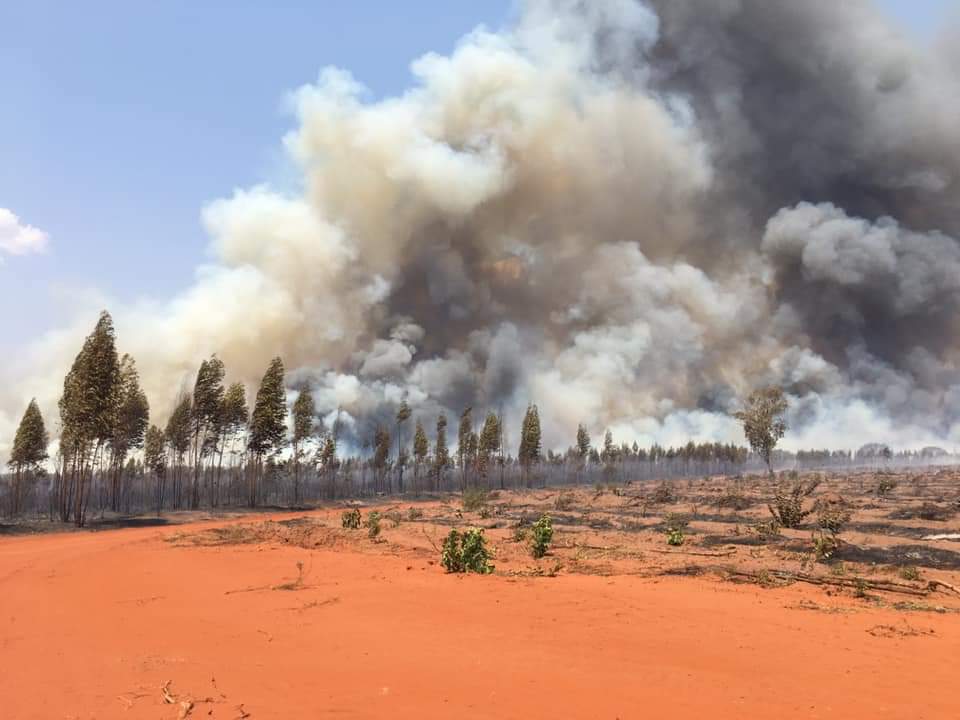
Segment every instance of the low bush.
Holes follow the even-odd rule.
[[[552,520],[549,515],[543,514],[532,527],[530,535],[531,541],[531,553],[534,558],[541,558],[546,554],[553,537]]]
[[[796,479],[790,485],[782,484],[775,490],[774,504],[768,504],[769,512],[782,528],[799,528],[806,517],[813,513],[813,508],[803,510],[803,504],[805,499],[811,495],[820,484],[820,478],[814,478],[806,482]]]
[[[879,478],[875,491],[877,496],[883,498],[888,497],[893,491],[897,487],[898,483],[894,478],[884,475]]]
[[[424,514],[420,508],[410,507],[407,513],[407,521],[414,521],[422,518]]]
[[[441,552],[441,563],[448,573],[459,573],[472,572],[482,574],[492,573],[494,568],[490,562],[491,554],[487,548],[482,529],[470,529],[462,533],[454,529],[449,534],[444,540]]]
[[[353,529],[351,530],[359,529],[361,525],[361,514],[359,508],[352,508],[349,510],[342,513],[342,527],[345,529]]]
[[[488,494],[486,490],[478,488],[469,488],[463,491],[462,504],[463,510],[467,512],[474,512],[478,511],[486,505],[488,501]]]
[[[363,527],[367,528],[369,538],[374,539],[378,537],[381,531],[380,521],[381,517],[379,512],[374,511],[369,513]]]
[[[905,566],[900,568],[899,575],[902,579],[909,581],[918,581],[922,578],[917,567],[913,566]]]
[[[664,529],[669,533],[674,532],[678,532],[682,533],[689,526],[689,520],[688,516],[678,513],[668,513],[663,520]]]
[[[673,529],[668,531],[667,536],[667,544],[673,546],[679,546],[683,545],[685,538],[683,531],[680,529]]]

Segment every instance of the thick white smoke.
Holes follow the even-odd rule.
[[[333,68],[293,94],[299,122],[283,142],[302,179],[302,191],[291,196],[262,185],[212,203],[202,213],[217,260],[198,270],[192,288],[169,301],[112,307],[121,350],[136,356],[157,422],[163,424],[181,384],[190,382],[201,358],[217,353],[233,378],[255,385],[272,355],[282,355],[294,381],[310,380],[322,416],[343,408],[346,427],[362,439],[406,397],[428,427],[443,409],[454,419],[465,406],[504,412],[512,435],[527,402],[539,403],[548,446],[568,446],[582,421],[598,435],[609,426],[619,440],[674,443],[693,439],[741,440],[727,413],[755,385],[781,382],[794,398],[789,446],[852,446],[875,440],[911,445],[960,441],[957,314],[960,291],[960,217],[943,195],[957,188],[959,133],[957,80],[945,62],[898,39],[863,0],[837,10],[818,0],[802,11],[792,1],[719,3],[667,2],[539,0],[529,2],[517,26],[501,32],[474,31],[448,56],[428,55],[413,62],[414,87],[399,96],[370,103],[356,78]],[[28,356],[30,371],[0,392],[0,442],[8,442],[21,409],[34,394],[52,421],[63,375],[95,317],[90,306],[74,328],[42,338]],[[815,128],[750,94],[791,88],[820,109]],[[779,22],[783,42],[752,43]],[[884,215],[923,220],[916,233]],[[868,19],[874,34],[851,31]]]

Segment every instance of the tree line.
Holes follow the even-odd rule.
[[[787,427],[781,417],[787,405],[780,390],[766,389],[752,395],[740,417],[753,452],[732,444],[689,442],[681,447],[616,443],[609,429],[597,446],[581,423],[573,443],[566,451],[543,450],[539,408],[531,403],[523,415],[515,457],[506,450],[504,416],[489,411],[480,419],[470,406],[461,412],[456,429],[456,452],[449,450],[447,416],[441,411],[429,431],[404,399],[389,423],[380,422],[349,453],[343,452],[339,411],[329,426],[320,421],[309,386],[294,388],[289,410],[284,365],[279,357],[269,362],[250,408],[243,383],[227,383],[224,363],[215,355],[201,362],[191,390],[182,389],[164,426],[151,423],[149,404],[133,357],[118,354],[112,317],[103,311],[65,377],[59,404],[59,442],[55,458],[48,458],[49,436],[36,400],[29,403],[15,435],[9,465],[11,471],[2,485],[7,513],[14,516],[29,512],[84,526],[91,511],[121,513],[208,508],[231,506],[297,505],[318,500],[391,493],[416,493],[485,488],[528,487],[547,484],[613,482],[740,472],[749,466],[784,464],[790,457],[774,448]],[[804,458],[822,464],[841,461],[840,455],[811,450]]]

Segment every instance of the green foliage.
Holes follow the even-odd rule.
[[[148,428],[145,434],[144,451],[144,463],[146,467],[158,477],[163,477],[166,466],[166,461],[165,442],[163,433],[157,426],[153,425]]]
[[[418,467],[425,462],[429,453],[429,443],[421,421],[418,419],[415,426],[415,431],[413,445],[414,460]]]
[[[379,535],[381,531],[380,521],[381,517],[380,513],[376,511],[373,511],[368,514],[363,526],[367,529],[369,538],[376,539]]]
[[[897,486],[898,482],[890,476],[881,476],[875,489],[877,496],[883,498],[888,497]]]
[[[689,525],[689,518],[685,515],[678,513],[668,513],[663,520],[664,529],[668,532],[673,532],[678,531],[682,533]]]
[[[48,458],[47,447],[49,439],[40,410],[35,399],[31,399],[28,405],[16,432],[8,464],[12,468],[18,469],[35,467]]]
[[[297,398],[293,405],[292,410],[293,429],[292,440],[295,447],[312,436],[315,422],[316,407],[310,388],[304,387],[298,394]]]
[[[552,518],[548,515],[544,514],[532,526],[530,532],[530,545],[531,553],[534,558],[541,558],[546,554],[553,537]]]
[[[799,480],[794,473],[792,485],[782,484],[777,488],[773,505],[768,504],[768,509],[776,521],[784,528],[798,528],[807,517],[813,512],[813,508],[803,510],[803,504],[805,499],[813,493],[820,483],[820,478],[814,478],[806,482]]]
[[[590,453],[591,447],[591,438],[586,428],[583,424],[579,424],[578,427],[576,445],[576,452],[581,465],[584,465]]]
[[[899,576],[903,579],[909,581],[919,581],[921,578],[920,572],[916,566],[905,566],[899,569]]]
[[[189,447],[190,437],[191,402],[189,395],[182,395],[167,423],[165,430],[165,439],[177,457],[182,457]]]
[[[684,543],[685,537],[683,531],[680,529],[673,529],[668,531],[667,536],[667,543],[672,546],[680,546]]]
[[[444,472],[450,464],[450,458],[446,435],[447,421],[445,414],[441,413],[438,417],[436,428],[436,435],[434,451],[434,472],[438,484],[442,481]]]
[[[457,573],[472,572],[482,574],[492,573],[494,568],[490,563],[491,555],[486,545],[482,529],[470,529],[462,533],[452,529],[443,543],[441,554],[441,563],[448,573]]]
[[[342,513],[342,527],[345,529],[350,529],[352,530],[359,529],[361,525],[361,514],[359,508],[352,508]]]
[[[749,396],[746,408],[733,416],[742,422],[745,435],[752,449],[760,455],[770,470],[771,466],[770,460],[772,452],[778,442],[785,434],[787,427],[782,415],[787,411],[788,404],[781,387],[768,387],[756,391]]]
[[[284,368],[282,360],[278,357],[273,359],[264,375],[258,390],[250,425],[248,448],[257,455],[271,454],[278,451],[283,447],[286,434],[286,401],[284,385]]]
[[[521,438],[518,453],[518,460],[525,474],[527,474],[533,466],[540,462],[542,453],[541,442],[541,427],[537,405],[528,405],[521,427]]]

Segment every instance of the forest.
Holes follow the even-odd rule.
[[[326,424],[318,417],[309,385],[287,388],[282,358],[274,358],[264,372],[251,408],[243,383],[227,384],[225,364],[215,355],[201,362],[191,391],[182,391],[165,423],[153,423],[134,357],[118,354],[112,317],[104,310],[64,379],[55,456],[50,456],[51,437],[35,399],[28,404],[16,433],[7,472],[0,480],[0,505],[9,517],[39,517],[83,527],[90,516],[238,507],[301,507],[322,501],[373,496],[582,484],[611,485],[627,481],[730,475],[775,468],[809,469],[922,464],[953,459],[941,448],[895,452],[880,442],[856,450],[811,450],[792,453],[775,449],[776,437],[765,453],[745,429],[751,446],[691,441],[679,447],[617,443],[608,429],[597,444],[582,423],[567,450],[543,449],[538,405],[527,406],[515,447],[505,436],[504,417],[489,411],[484,417],[465,407],[453,428],[445,414],[421,418],[403,399],[390,423],[378,422],[359,443],[343,443],[338,419]]]

